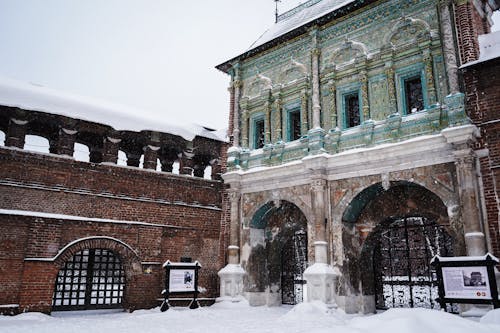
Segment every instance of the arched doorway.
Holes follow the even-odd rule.
[[[345,255],[342,271],[345,283],[341,289],[341,293],[359,298],[364,312],[373,312],[376,308],[415,307],[435,308],[439,306],[432,300],[436,297],[435,278],[430,262],[434,255],[450,256],[461,252],[463,243],[458,239],[459,231],[450,224],[447,208],[439,196],[422,186],[408,181],[394,181],[387,184],[375,183],[357,194],[343,212],[342,238],[343,250]]]
[[[54,311],[63,310],[75,310],[94,309],[117,308],[121,307],[124,294],[125,284],[125,272],[120,258],[110,249],[92,249],[82,250],[74,254],[70,259],[65,262],[63,267],[59,271],[56,279],[52,305]]]
[[[304,284],[303,273],[307,267],[308,254],[307,239],[307,221],[301,210],[291,202],[283,201],[278,205],[268,203],[262,206],[254,215],[250,224],[248,239],[251,248],[246,267],[247,275],[245,285],[246,290],[250,293],[250,303],[254,305],[261,305],[296,304],[303,301]]]
[[[446,256],[452,255],[452,240],[444,228],[433,219],[420,216],[411,216],[398,218],[390,218],[382,223],[372,236],[374,238],[373,265],[376,308],[381,309],[407,307],[440,308],[436,300],[438,296],[436,271],[430,266],[430,261],[435,255]]]

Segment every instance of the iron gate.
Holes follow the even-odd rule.
[[[374,269],[376,304],[377,308],[385,309],[399,307],[410,307],[439,308],[439,304],[435,301],[438,296],[437,285],[437,278],[435,270],[431,267],[430,262],[434,255],[447,256],[452,255],[452,242],[451,238],[442,227],[435,222],[424,217],[394,218],[387,227],[381,231],[374,249],[374,256],[373,261]]]
[[[303,273],[307,266],[307,235],[303,229],[295,232],[293,236],[289,239],[285,243],[282,249],[281,258],[281,278],[282,300],[282,304],[297,304],[303,301],[303,289],[305,282],[303,278]]]
[[[53,310],[60,310],[96,309],[121,307],[125,283],[125,274],[120,260],[111,250],[103,249],[86,249],[75,254],[58,273],[53,298]]]

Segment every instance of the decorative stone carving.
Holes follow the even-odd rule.
[[[365,58],[366,59],[368,55],[366,46],[362,43],[346,39],[339,47],[333,51],[331,56],[328,59],[325,64],[326,67],[335,66],[340,66],[353,62],[357,59]]]
[[[408,17],[403,17],[398,20],[389,33],[386,37],[384,44],[388,47],[399,47],[403,45],[408,45],[415,44],[419,40],[426,39],[430,39],[430,28],[427,22],[421,20]]]
[[[281,74],[279,78],[279,82],[286,84],[299,79],[306,78],[307,78],[308,74],[307,69],[305,65],[291,58],[289,63],[285,68],[282,74]]]

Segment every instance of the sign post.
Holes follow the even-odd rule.
[[[442,308],[446,310],[446,303],[488,304],[492,304],[494,308],[499,308],[500,304],[496,280],[494,270],[495,265],[499,263],[498,259],[488,253],[484,256],[468,257],[445,257],[435,256],[430,263],[435,266],[438,282],[438,286],[439,302]]]
[[[188,307],[191,309],[195,309],[199,307],[199,304],[197,299],[199,291],[198,290],[198,272],[201,266],[197,260],[193,263],[181,262],[170,262],[169,260],[164,263],[163,267],[165,268],[165,288],[162,293],[165,297],[160,309],[163,312],[169,309],[170,306],[169,301],[170,294],[173,293],[177,294],[182,293],[193,294],[193,299]]]

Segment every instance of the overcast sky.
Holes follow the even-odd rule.
[[[275,4],[273,0],[123,0],[0,0],[0,75],[17,80],[34,83],[59,90],[143,109],[141,116],[174,123],[195,123],[219,129],[227,126],[229,99],[228,91],[229,77],[213,67],[246,50],[274,21],[274,10]],[[282,0],[279,6],[281,12],[294,7],[305,0]]]

